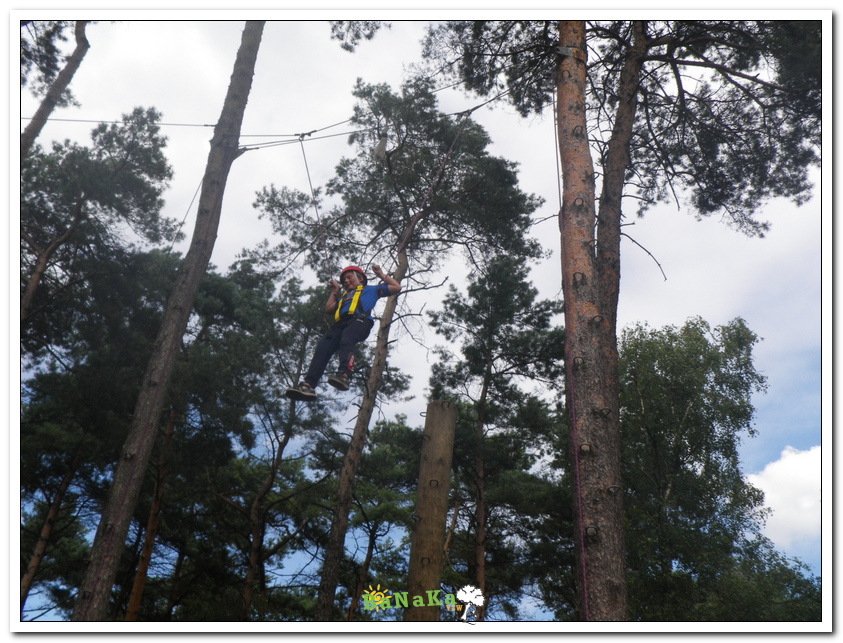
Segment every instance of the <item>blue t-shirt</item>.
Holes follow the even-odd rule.
[[[370,318],[370,314],[376,304],[378,299],[382,297],[386,297],[390,295],[388,284],[382,282],[376,286],[364,286],[361,292],[355,312],[355,315],[360,315]],[[351,290],[343,293],[341,297],[340,310],[340,320],[348,313],[355,291]]]

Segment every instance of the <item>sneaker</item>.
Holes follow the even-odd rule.
[[[345,391],[349,390],[349,378],[348,374],[344,373],[339,373],[328,378],[328,383],[337,389],[341,391]]]
[[[297,387],[291,387],[286,390],[286,396],[291,399],[298,401],[303,401],[307,402],[315,400],[317,396],[312,386],[302,381]]]

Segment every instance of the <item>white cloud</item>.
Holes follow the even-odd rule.
[[[779,548],[791,553],[799,545],[804,545],[819,538],[821,533],[821,446],[815,446],[802,452],[789,446],[783,450],[779,459],[766,465],[760,473],[747,475],[748,481],[765,493],[765,506],[772,508],[772,515],[768,518],[764,533]]]

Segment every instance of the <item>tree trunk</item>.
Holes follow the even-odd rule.
[[[116,470],[106,506],[103,512],[92,548],[90,564],[78,593],[73,615],[73,621],[103,620],[107,613],[109,595],[115,578],[124,541],[152,449],[159,419],[178,351],[197,292],[210,260],[217,233],[225,186],[232,163],[241,153],[238,147],[241,124],[251,86],[255,63],[264,23],[260,21],[248,21],[244,30],[222,112],[214,132],[202,187],[193,237],[167,303],[158,336],[144,377],[127,439]]]
[[[184,550],[180,547],[178,551],[177,558],[171,578],[171,584],[168,599],[168,603],[165,612],[165,616],[164,620],[168,621],[172,619],[173,611],[180,601],[179,594],[181,574],[181,570],[185,557]]]
[[[84,31],[89,21],[75,21],[75,34],[76,46],[73,52],[68,58],[65,66],[55,79],[46,94],[35,114],[21,135],[21,145],[20,154],[21,160],[25,159],[34,144],[35,140],[72,80],[89,48],[89,44]]]
[[[257,507],[253,506],[250,515],[251,528],[249,544],[249,554],[248,565],[243,588],[241,613],[240,617],[242,621],[248,621],[250,613],[255,580],[258,573],[259,568],[262,563],[261,554],[263,548],[264,528],[262,517],[258,511]]]
[[[433,401],[428,404],[422,448],[408,573],[407,590],[410,601],[404,613],[404,621],[439,621],[440,607],[431,599],[423,606],[414,605],[413,596],[429,597],[440,588],[444,557],[446,524],[457,409],[453,403],[445,401]]]
[[[558,130],[564,189],[560,219],[562,272],[566,333],[565,355],[566,369],[566,402],[570,418],[571,454],[576,523],[578,613],[581,620],[612,621],[626,620],[625,558],[620,473],[620,451],[618,426],[617,353],[614,324],[616,305],[601,296],[601,253],[595,233],[595,181],[588,140],[586,117],[586,58],[585,25],[584,21],[561,21],[559,25]],[[611,237],[611,224],[602,233]]]
[[[487,363],[481,394],[477,406],[477,419],[475,429],[476,442],[475,461],[476,493],[475,512],[475,577],[476,587],[486,596],[485,569],[486,554],[485,547],[487,511],[486,506],[485,483],[484,429],[486,422],[486,405],[492,371],[492,358],[490,357]],[[485,602],[483,606],[479,605],[475,606],[474,621],[484,621]]]
[[[605,311],[610,323],[610,332],[607,338],[612,344],[609,355],[614,361],[613,371],[617,371],[617,316],[620,276],[621,205],[625,181],[625,175],[629,160],[629,148],[636,114],[639,79],[644,56],[647,50],[646,24],[642,21],[633,21],[633,44],[628,52],[621,72],[618,89],[618,102],[612,134],[608,144],[603,182],[598,215],[597,238],[599,285]]]
[[[243,590],[243,603],[241,613],[241,620],[245,621],[249,620],[255,580],[266,558],[263,548],[265,529],[265,513],[262,509],[262,503],[271,490],[286,447],[292,435],[292,426],[288,425],[282,440],[276,448],[270,468],[250,506],[248,515],[251,529],[249,559]]]
[[[344,545],[353,493],[356,472],[366,440],[376,398],[386,366],[390,329],[397,304],[397,295],[388,298],[380,321],[373,362],[365,387],[361,404],[349,446],[341,469],[336,501],[329,538],[326,547],[314,617],[318,621],[328,621],[334,617],[334,596],[339,577],[339,570],[344,551]],[[402,248],[397,257],[398,265],[392,276],[399,282],[404,278],[408,269],[408,260],[405,252]]]
[[[21,323],[25,322],[31,313],[32,304],[37,290],[46,271],[52,256],[74,233],[84,217],[86,199],[84,194],[79,197],[74,208],[73,218],[67,229],[60,235],[52,240],[46,247],[39,247],[25,234],[25,239],[36,255],[36,259],[32,273],[27,280],[24,292],[21,296],[20,317]]]
[[[369,534],[366,553],[363,563],[359,569],[357,582],[350,606],[348,612],[346,620],[353,621],[358,609],[359,602],[362,596],[365,582],[368,575],[371,562],[378,535],[379,523],[376,523],[372,528]]]
[[[54,495],[40,532],[39,537],[20,584],[20,608],[22,613],[29,592],[33,583],[48,543],[52,535],[53,529],[66,493],[76,473],[78,463],[74,460],[63,477]]]
[[[170,445],[174,431],[176,412],[171,408],[167,427],[162,438],[161,449],[159,456],[157,473],[144,541],[134,579],[124,620],[129,621],[136,621],[141,601],[157,533],[166,477],[168,473],[167,466]]]

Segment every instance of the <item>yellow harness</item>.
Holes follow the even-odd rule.
[[[346,314],[350,315],[354,315],[356,309],[358,304],[363,285],[358,285],[354,291],[349,308]],[[340,320],[340,310],[344,301],[346,301],[348,296],[352,291],[348,291],[341,297],[339,302],[338,302],[334,317],[336,323]]]

